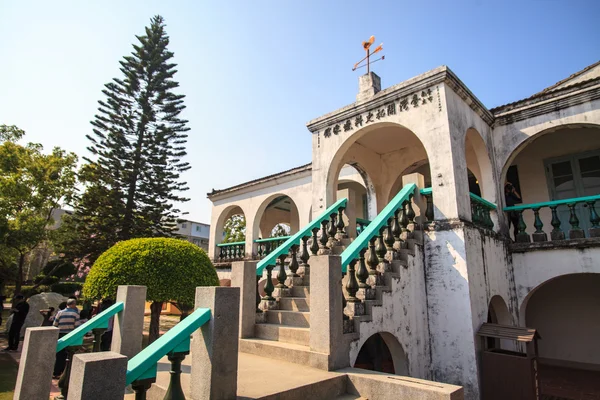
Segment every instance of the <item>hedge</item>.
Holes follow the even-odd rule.
[[[196,286],[219,286],[219,280],[215,269],[205,252],[197,246],[184,240],[168,238],[141,238],[120,242],[105,252],[97,259],[85,281],[83,292],[84,297],[91,299],[110,298],[115,298],[118,285],[142,285],[147,287],[147,299],[154,302],[175,301],[180,303],[193,305]]]
[[[81,291],[83,286],[81,283],[71,282],[60,282],[54,284],[50,286],[51,291],[61,294],[64,296],[70,296],[74,295],[76,291]]]
[[[21,293],[27,298],[40,293],[49,291],[49,287],[45,285],[40,286],[35,289],[30,285],[25,285],[21,287]],[[15,286],[13,285],[5,286],[4,295],[9,299],[13,299],[15,292]]]

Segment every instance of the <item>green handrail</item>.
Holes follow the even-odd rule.
[[[506,207],[502,209],[505,211],[517,211],[530,209],[534,209],[544,207],[551,207],[560,205],[580,203],[584,202],[600,200],[600,195],[589,196],[583,197],[566,199],[543,202],[530,204],[526,204],[514,206]]]
[[[127,365],[126,386],[137,380],[157,377],[157,362],[163,357],[171,352],[188,352],[190,349],[190,335],[204,324],[210,320],[212,311],[208,308],[198,308],[191,314],[131,359]]]
[[[469,195],[472,200],[481,204],[485,207],[491,210],[495,210],[498,208],[495,204],[488,201],[475,194],[470,192]]]
[[[82,345],[85,334],[95,328],[108,328],[108,322],[111,317],[123,310],[124,306],[124,302],[117,302],[99,314],[89,320],[58,340],[56,351],[58,352],[69,346],[75,346]]]
[[[256,269],[258,276],[262,275],[264,268],[268,265],[276,265],[276,260],[279,256],[288,252],[292,245],[299,245],[302,237],[311,236],[312,232],[312,229],[319,227],[322,221],[328,219],[331,214],[338,211],[340,207],[345,207],[348,199],[344,198],[339,200],[328,208],[315,219],[287,240],[259,262]]]
[[[224,243],[220,243],[215,246],[219,247],[224,247],[238,245],[245,245],[245,241],[242,241],[238,242],[234,242]]]
[[[361,223],[365,225],[365,226],[371,223],[371,221],[364,219],[360,218],[356,218],[357,225],[359,223]]]
[[[286,240],[292,237],[293,236],[288,235],[288,236],[275,237],[271,237],[262,239],[257,239],[253,241],[256,243],[260,243],[276,241],[281,240]]]
[[[414,193],[416,186],[414,183],[410,183],[403,187],[403,188],[386,206],[379,214],[341,254],[342,271],[345,272],[348,265],[352,260],[358,258],[360,250],[367,246],[369,241],[374,235],[379,234],[379,230],[385,225],[387,224],[388,219],[393,217],[396,210],[401,207],[403,202],[409,199],[409,196]]]
[[[428,188],[424,188],[420,189],[420,194],[426,196],[430,196],[432,193],[432,188],[430,187],[426,187]]]

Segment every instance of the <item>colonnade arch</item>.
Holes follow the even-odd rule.
[[[372,335],[363,343],[356,359],[354,363],[354,367],[405,376],[409,376],[409,370],[408,359],[403,347],[393,334],[386,332],[380,332]]]
[[[295,233],[300,229],[300,219],[297,205],[291,197],[285,194],[280,193],[276,193],[263,200],[256,212],[252,229],[253,237],[258,238],[265,238],[270,237],[272,229],[278,224],[285,224],[289,226],[291,235]]]

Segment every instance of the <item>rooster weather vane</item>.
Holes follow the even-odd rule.
[[[352,70],[354,71],[357,69],[362,68],[366,66],[367,70],[367,75],[370,71],[370,64],[385,59],[385,56],[382,56],[376,60],[370,61],[370,57],[375,54],[383,50],[383,43],[378,46],[371,53],[370,49],[371,45],[375,42],[375,37],[371,36],[368,41],[363,42],[362,45],[366,52],[366,56],[354,65]],[[366,61],[363,65],[362,63]]]

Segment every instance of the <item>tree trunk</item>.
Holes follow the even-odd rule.
[[[149,329],[149,344],[158,339],[160,335],[159,331],[160,317],[162,309],[163,302],[152,302],[150,306],[151,314],[150,324]]]
[[[25,259],[25,255],[24,253],[20,253],[19,263],[17,276],[15,284],[15,295],[20,293],[21,292],[23,277],[23,268]]]

